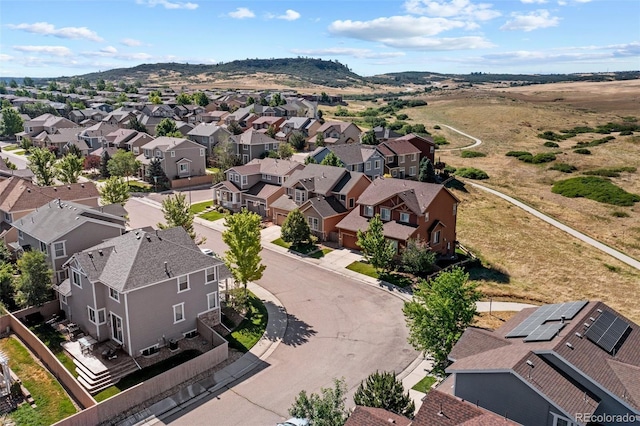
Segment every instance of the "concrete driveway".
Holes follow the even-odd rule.
[[[344,377],[350,390],[348,404],[353,405],[351,397],[360,381],[376,370],[403,371],[418,355],[407,342],[407,331],[401,309],[404,301],[390,293],[279,253],[263,249],[263,262],[268,265],[263,278],[257,282],[276,296],[287,310],[288,326],[282,342],[266,361],[265,367],[239,383],[232,385],[215,396],[211,396],[168,418],[162,420],[164,424],[189,425],[211,424],[232,425],[272,425],[286,418],[288,409],[299,391],[318,392],[321,387],[330,387],[334,377]],[[131,227],[155,225],[163,220],[161,211],[132,198],[127,204]],[[196,224],[196,233],[208,237],[205,246],[219,253],[225,250],[220,233]]]

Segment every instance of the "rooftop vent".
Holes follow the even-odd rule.
[[[581,333],[577,332],[575,334],[578,338],[582,338],[583,337]]]
[[[570,348],[570,349],[574,349],[574,347],[570,342],[566,342],[566,346]]]
[[[103,254],[103,250],[101,249],[99,249],[98,252],[100,256],[101,256],[105,255]]]

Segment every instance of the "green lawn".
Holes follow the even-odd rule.
[[[2,148],[2,149],[6,151],[14,151],[20,149],[20,147],[16,145],[8,145]]]
[[[21,149],[20,150],[16,150],[14,153],[14,154],[19,155],[26,155],[25,153],[26,151]]]
[[[308,256],[316,259],[319,259],[323,257],[327,254],[334,250],[328,248],[324,248],[323,249],[316,251]]]
[[[305,255],[313,252],[318,249],[317,245],[306,244],[302,244],[297,246],[293,246],[289,243],[285,242],[281,237],[277,239],[272,241],[273,244],[283,247],[295,252]],[[322,257],[324,254],[318,256]]]
[[[210,221],[215,221],[224,217],[228,216],[228,213],[221,213],[214,210],[207,212],[199,215],[197,216],[201,218]]]
[[[129,181],[129,191],[132,192],[152,192],[153,190],[153,186],[149,184],[136,181]]]
[[[231,347],[246,353],[257,343],[264,333],[268,320],[268,315],[267,310],[262,301],[250,292],[249,299],[250,309],[245,318],[240,324],[227,338]]]
[[[347,266],[347,269],[373,278],[382,280],[397,286],[400,287],[409,287],[412,283],[411,279],[405,276],[393,272],[389,273],[383,273],[379,275],[375,270],[373,266],[365,262],[360,261],[356,261]]]
[[[425,378],[412,387],[412,389],[423,393],[427,393],[431,390],[431,386],[438,380],[435,377],[431,376],[426,376]]]
[[[211,173],[216,173],[220,172],[220,169],[216,167],[210,167],[205,169],[207,170],[207,171]]]
[[[17,410],[11,413],[10,418],[18,425],[45,425],[52,424],[75,413],[76,409],[68,396],[62,387],[48,371],[32,358],[29,352],[17,338],[5,338],[0,343],[0,349],[9,357],[9,366],[22,381],[24,386],[29,390],[37,406],[34,410],[29,404],[24,404]]]
[[[99,402],[104,400],[127,389],[145,381],[175,367],[200,355],[200,351],[193,349],[181,352],[163,361],[137,371],[124,377],[115,385],[110,387],[95,395],[94,398]]]
[[[191,205],[190,207],[190,211],[195,215],[197,215],[202,212],[205,211],[206,207],[212,206],[212,202],[210,201],[203,201],[205,202],[196,203]]]
[[[76,377],[75,365],[72,360],[72,359],[63,349],[61,345],[65,340],[64,336],[59,332],[55,330],[50,326],[44,323],[29,327],[29,328],[51,351],[72,375]]]

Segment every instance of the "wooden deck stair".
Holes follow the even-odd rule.
[[[95,394],[117,383],[121,378],[138,370],[138,366],[133,359],[127,357],[127,359],[110,368],[97,373],[95,373],[89,369],[75,358],[73,361],[76,367],[76,371],[78,374],[77,379],[91,394]]]

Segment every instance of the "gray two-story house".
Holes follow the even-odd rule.
[[[405,139],[397,139],[383,142],[375,147],[385,159],[385,173],[397,178],[417,178],[419,171],[419,165],[421,158],[421,150],[414,145],[409,141]]]
[[[171,137],[159,137],[141,146],[142,153],[137,157],[141,164],[140,176],[148,179],[153,182],[152,176],[149,176],[149,164],[153,158],[159,159],[166,175],[170,180],[180,178],[186,178],[194,176],[202,176],[206,174],[206,159],[205,154],[206,148],[199,144],[188,139]]]
[[[374,146],[358,144],[349,144],[345,145],[340,145],[321,147],[317,148],[309,155],[319,164],[332,151],[340,160],[345,168],[350,171],[362,172],[370,178],[374,179],[384,174],[384,158],[380,152]]]
[[[110,340],[120,345],[125,352],[133,357],[151,353],[156,349],[195,333],[198,320],[204,320],[208,325],[220,323],[219,282],[229,277],[229,272],[221,260],[204,255],[182,227],[150,232],[136,230],[74,254],[65,265],[69,272],[69,278],[57,288],[65,315],[85,332],[100,342]]]
[[[230,138],[236,149],[235,151],[237,156],[241,159],[242,164],[246,164],[254,159],[264,158],[268,153],[270,151],[277,151],[281,142],[266,135],[254,129],[249,129],[239,135],[235,135]]]
[[[55,277],[54,281],[59,283],[66,279],[66,272],[63,265],[73,253],[77,252],[108,239],[121,235],[125,230],[126,220],[124,216],[126,212],[119,206],[119,214],[106,213],[112,209],[108,206],[91,208],[82,204],[58,199],[47,203],[39,207],[34,211],[13,222],[13,226],[18,230],[18,244],[23,251],[36,250],[46,253],[48,262],[54,271]]]
[[[205,123],[200,123],[187,133],[187,137],[191,140],[203,146],[207,149],[207,155],[211,155],[213,149],[218,143],[227,141],[232,134],[226,129],[215,124]]]

